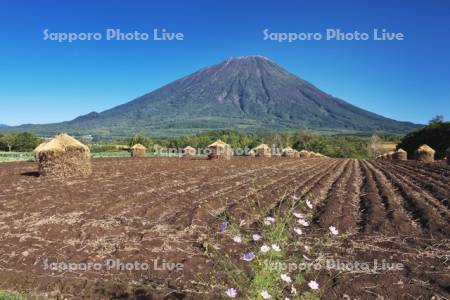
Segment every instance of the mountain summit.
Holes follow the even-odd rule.
[[[43,125],[22,125],[22,129],[28,128],[43,134],[51,134],[61,131],[65,131],[80,134],[91,134],[103,136],[121,136],[139,132],[160,135],[177,135],[192,132],[196,130],[231,128],[255,131],[269,131],[304,128],[326,131],[363,131],[405,132],[415,128],[414,124],[392,120],[356,107],[342,100],[325,93],[306,81],[290,73],[267,58],[260,56],[234,57],[213,66],[207,67],[124,104],[99,113],[94,112],[63,123]]]

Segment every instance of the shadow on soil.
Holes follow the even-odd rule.
[[[39,172],[35,171],[31,172],[26,172],[20,174],[23,176],[38,177],[40,176]]]

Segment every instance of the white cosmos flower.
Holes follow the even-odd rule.
[[[271,246],[274,251],[276,252],[280,252],[281,250],[282,249],[278,246],[280,245],[274,244],[271,245]]]
[[[311,202],[307,199],[307,200],[305,201],[307,205],[311,210],[313,207],[313,206]]]
[[[295,212],[293,214],[296,218],[300,219],[304,219],[305,218],[304,214]]]
[[[226,295],[231,298],[236,298],[237,294],[237,292],[235,288],[230,288],[226,291]]]
[[[290,197],[294,200],[299,200],[300,198],[300,197],[294,194],[293,193]]]
[[[291,277],[287,274],[281,274],[281,279],[285,282],[289,284],[293,282],[292,281]]]
[[[330,232],[334,235],[338,235],[339,232],[338,231],[336,227],[334,226],[330,226],[329,228]]]
[[[234,242],[239,244],[242,243],[242,238],[239,236],[234,236],[233,239]]]
[[[261,291],[260,295],[264,298],[262,299],[271,299],[271,295],[266,291],[265,290]]]
[[[262,237],[261,235],[257,234],[253,234],[252,237],[253,240],[256,241],[260,240]]]
[[[295,231],[298,235],[302,235],[302,233],[303,233],[301,228],[295,227],[294,229],[294,233]]]
[[[319,288],[319,285],[316,281],[312,280],[314,281],[310,281],[308,284],[308,285],[311,289],[316,290]]]
[[[275,218],[271,217],[266,217],[264,221],[265,226],[266,225],[270,225],[274,223],[275,222]]]
[[[309,226],[309,222],[303,219],[298,219],[298,220],[297,222],[301,225],[307,227]]]
[[[266,253],[269,251],[270,251],[271,247],[265,244],[261,246],[260,249],[261,252]]]

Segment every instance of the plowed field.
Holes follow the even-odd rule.
[[[24,292],[54,298],[63,296],[69,298],[209,299],[215,297],[204,292],[210,275],[218,270],[203,243],[212,228],[216,229],[223,214],[231,215],[251,227],[275,209],[285,209],[287,195],[309,195],[314,204],[310,226],[306,228],[301,242],[311,243],[327,233],[329,226],[336,226],[342,238],[321,248],[321,256],[348,261],[402,263],[403,270],[381,270],[377,272],[321,270],[314,274],[322,290],[321,299],[432,299],[450,298],[450,168],[444,165],[419,163],[411,161],[402,162],[321,158],[305,159],[265,158],[234,158],[230,161],[170,158],[110,158],[93,160],[93,174],[87,178],[54,179],[37,176],[35,163],[24,162],[0,164],[0,289]],[[108,260],[119,260],[123,262],[148,262],[150,270],[96,268],[60,270],[46,268],[51,263],[103,263]],[[174,263],[182,263],[182,270],[175,268]],[[293,243],[291,251],[302,251]]]

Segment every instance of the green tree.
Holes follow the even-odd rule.
[[[14,149],[17,151],[31,151],[35,149],[42,141],[43,140],[36,135],[32,133],[24,132],[25,133],[20,133],[15,136],[14,143]]]
[[[294,146],[295,149],[302,150],[314,151],[312,148],[313,141],[315,141],[319,139],[320,138],[320,134],[314,132],[309,130],[301,130],[297,135],[295,139]]]
[[[444,121],[444,116],[442,115],[436,115],[436,116],[432,118],[429,122],[430,125],[434,124],[443,123]]]
[[[153,141],[149,138],[139,134],[137,134],[128,139],[128,144],[130,147],[136,144],[141,144],[148,148],[151,148],[153,144]]]
[[[14,134],[8,133],[0,137],[0,143],[4,145],[9,150],[7,151],[11,152],[13,148],[15,143],[16,137]]]

